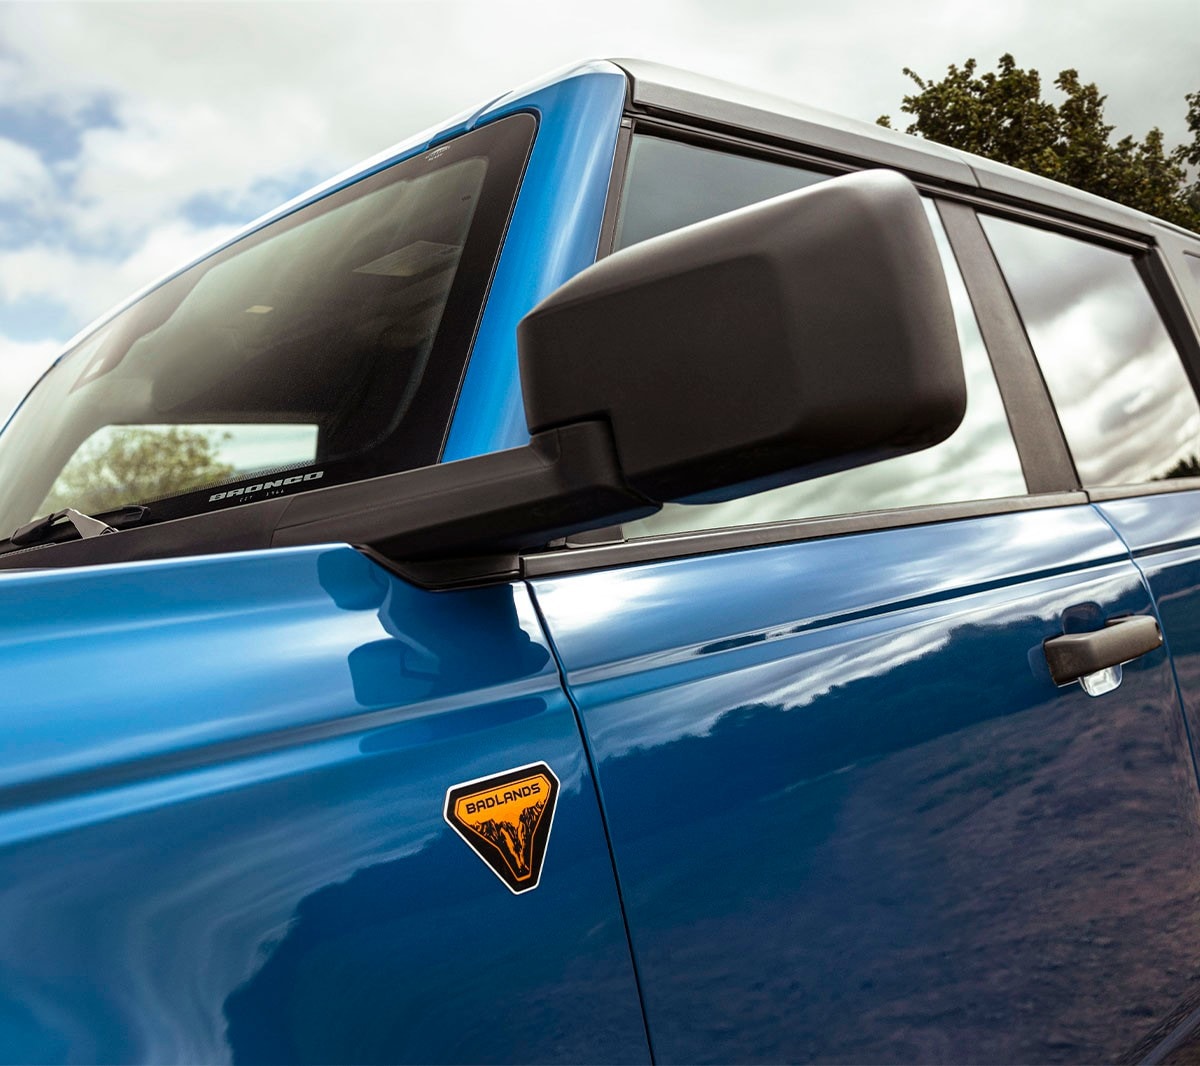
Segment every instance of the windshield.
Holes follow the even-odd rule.
[[[463,136],[356,183],[265,227],[163,284],[86,338],[43,378],[0,438],[0,538],[39,515],[69,506],[91,514],[146,503],[158,520],[435,462],[535,123],[521,114]]]

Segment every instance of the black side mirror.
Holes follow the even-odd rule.
[[[872,171],[845,176],[664,235],[611,256],[575,277],[528,314],[519,327],[521,374],[528,425],[532,435],[589,419],[610,424],[620,468],[631,489],[656,503],[691,498],[723,499],[925,448],[948,437],[962,420],[966,400],[961,358],[945,277],[927,218],[913,184],[894,171]]]

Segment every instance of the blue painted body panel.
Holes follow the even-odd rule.
[[[460,399],[443,457],[447,461],[518,446],[528,441],[517,370],[516,325],[529,309],[595,260],[626,86],[625,76],[614,70],[584,74],[495,108],[495,116],[533,107],[540,116],[539,130],[460,394]]]
[[[1122,687],[1100,699],[1052,685],[1041,643],[1058,632],[1098,628],[1106,617],[1153,610],[1147,589],[1119,539],[1092,507],[1080,506],[847,536],[535,580],[535,596],[561,661],[595,761],[656,1061],[1112,1061],[1153,1046],[1155,1029],[1172,1011],[1191,1009],[1200,950],[1194,903],[1200,888],[1200,813],[1188,746],[1167,655],[1161,649],[1125,667]]]
[[[346,1062],[646,1059],[644,1029],[596,797],[575,720],[523,585],[433,594],[398,581],[346,546],[1,576],[0,669],[4,746],[0,803],[0,1061]],[[563,783],[542,882],[534,893],[512,896],[442,821],[447,786],[530,762],[546,760]]]

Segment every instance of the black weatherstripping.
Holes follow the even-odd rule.
[[[1089,493],[1076,492],[1023,496],[865,512],[821,518],[799,519],[775,523],[704,530],[621,541],[612,530],[607,538],[570,537],[564,549],[528,555],[521,560],[521,572],[526,578],[577,572],[811,540],[883,530],[942,523],[993,515],[1088,504]]]
[[[611,61],[624,70],[629,80],[628,104],[632,113],[679,120],[689,126],[786,145],[800,144],[836,160],[853,164],[895,167],[911,176],[974,186],[977,182],[963,154],[932,142],[914,142],[892,131],[690,73],[640,60],[618,58]]]
[[[1200,394],[1200,340],[1192,329],[1187,310],[1172,282],[1170,273],[1158,254],[1142,254],[1135,259],[1138,270],[1151,295],[1152,299],[1172,341],[1177,349],[1194,390]],[[1196,256],[1188,255],[1188,259],[1200,264]]]
[[[612,253],[621,205],[621,190],[624,184],[633,136],[632,121],[625,117],[619,128],[601,228],[597,258],[603,258]]]

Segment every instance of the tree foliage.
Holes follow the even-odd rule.
[[[1054,179],[1200,231],[1200,182],[1189,174],[1188,167],[1200,167],[1200,90],[1186,95],[1187,121],[1192,142],[1167,150],[1162,132],[1155,126],[1140,142],[1129,135],[1111,143],[1112,126],[1104,122],[1105,97],[1094,83],[1082,83],[1076,69],[1062,70],[1053,83],[1066,99],[1057,105],[1042,98],[1042,79],[1036,70],[1019,68],[1011,54],[1000,57],[998,70],[977,75],[976,59],[970,58],[960,67],[952,63],[942,81],[927,81],[908,67],[903,70],[920,91],[904,97],[901,110],[915,118],[905,131]],[[885,115],[877,123],[890,127],[890,117]]]
[[[59,475],[40,512],[45,513],[69,507],[91,514],[132,503],[151,500],[226,480],[234,474],[234,466],[218,461],[215,450],[218,443],[213,434],[175,426],[165,428],[115,427],[95,435],[79,449]]]

